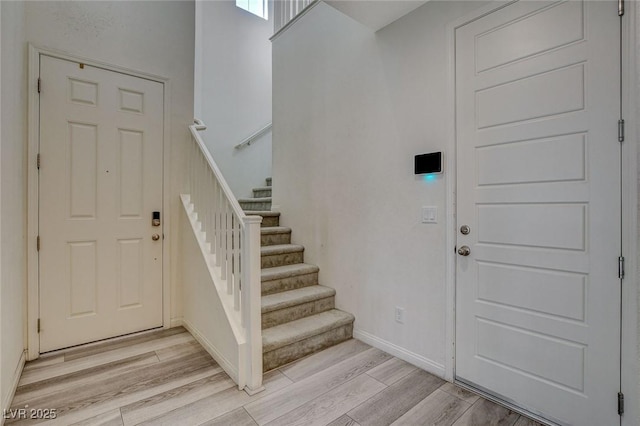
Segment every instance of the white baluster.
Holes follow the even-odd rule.
[[[219,188],[217,199],[216,208],[216,221],[217,225],[216,242],[217,246],[216,265],[221,267],[223,260],[223,248],[222,250],[224,233],[223,224],[223,209],[224,205],[222,201],[223,199],[222,189]]]
[[[213,252],[216,256],[215,266],[219,265],[218,255],[219,251],[219,233],[220,233],[218,216],[219,214],[219,198],[220,200],[219,186],[217,181],[214,177],[213,184],[213,190],[212,215],[213,229],[212,242]]]
[[[194,141],[192,137],[191,142],[188,146],[187,151],[187,179],[186,183],[187,187],[186,191],[190,196],[190,200],[191,202],[192,182],[191,169],[193,153],[193,146],[195,142]]]
[[[197,214],[200,207],[200,196],[199,192],[200,188],[200,179],[199,175],[201,167],[201,157],[202,156],[198,155],[195,162],[194,167],[194,208]]]
[[[209,208],[208,215],[209,226],[211,230],[211,236],[210,240],[211,248],[211,254],[215,253],[215,235],[216,229],[215,231],[214,215],[216,199],[215,197],[216,195],[215,191],[216,185],[216,179],[212,172],[210,183],[211,187],[210,188],[210,204]]]
[[[233,283],[231,273],[232,262],[231,261],[233,251],[232,246],[232,236],[233,232],[232,227],[232,220],[233,212],[227,200],[226,206],[227,210],[225,228],[226,243],[227,249],[226,255],[227,275],[227,290],[228,294],[232,294],[233,290]]]
[[[206,231],[206,238],[208,243],[212,246],[213,235],[212,234],[213,230],[212,230],[210,218],[211,214],[212,200],[212,185],[214,180],[214,176],[209,168],[207,168],[205,173],[206,177],[206,190],[204,195],[205,197],[205,205],[203,211],[203,219],[204,227]]]
[[[221,237],[221,278],[225,281],[227,278],[227,248],[228,250],[226,234],[228,229],[227,225],[228,209],[228,205],[225,201],[222,207],[221,215],[221,230],[222,228]],[[226,292],[230,293],[230,289],[228,287]]]
[[[240,241],[240,223],[237,217],[236,218],[234,214],[233,221],[233,269],[232,267],[233,275],[233,282],[234,308],[236,311],[240,310],[240,276],[239,272],[240,268],[240,250],[239,250],[241,242]]]

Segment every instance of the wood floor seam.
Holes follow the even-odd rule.
[[[245,409],[247,408],[243,406],[243,411],[244,409],[246,413],[247,411],[247,413],[256,424],[257,426],[258,424],[258,420],[252,416],[250,412]]]

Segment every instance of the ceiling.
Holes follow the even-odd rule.
[[[350,17],[375,31],[379,30],[415,9],[426,3],[429,0],[325,0],[325,2]]]

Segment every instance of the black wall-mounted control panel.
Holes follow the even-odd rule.
[[[442,173],[443,169],[442,164],[442,152],[432,152],[434,153],[421,154],[415,156],[415,165],[414,169],[416,174],[421,174]]]

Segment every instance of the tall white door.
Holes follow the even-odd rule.
[[[39,172],[40,201],[39,218],[40,252],[40,351],[44,352],[155,327],[162,326],[162,226],[152,226],[152,214],[162,210],[163,108],[163,85],[157,82],[42,55],[40,63],[40,144],[41,166]]]
[[[456,378],[557,423],[585,426],[618,425],[617,397],[620,387],[620,283],[617,266],[621,248],[620,144],[616,138],[619,109],[619,21],[616,2],[578,1],[552,2],[522,1],[507,6],[459,28],[456,32],[457,226],[456,318]],[[466,234],[459,229],[465,224],[469,227]]]

